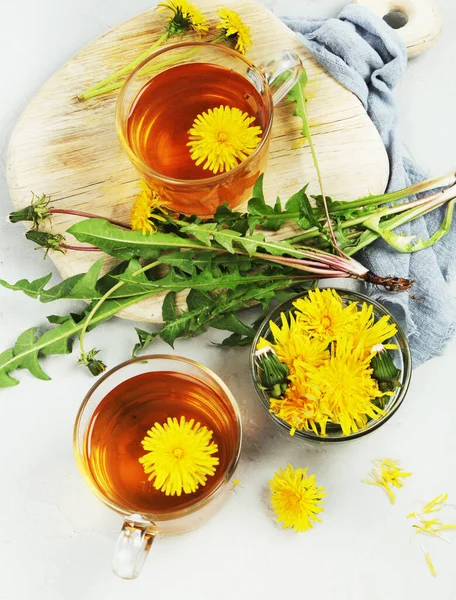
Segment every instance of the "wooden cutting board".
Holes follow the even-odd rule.
[[[83,102],[77,99],[78,93],[126,64],[150,46],[164,31],[154,8],[111,30],[89,45],[62,67],[40,90],[20,117],[11,138],[7,169],[9,187],[14,206],[19,209],[29,204],[32,192],[48,194],[55,208],[69,208],[86,211],[128,223],[130,207],[139,189],[139,177],[122,150],[116,136],[114,121],[115,93]],[[338,200],[353,199],[372,193],[383,193],[388,180],[389,170],[387,155],[377,132],[357,98],[328,75],[307,52],[288,28],[268,10],[253,0],[225,0],[224,5],[237,11],[250,26],[254,43],[248,54],[249,58],[258,65],[276,56],[284,49],[291,49],[301,56],[309,78],[307,90],[309,116],[327,193]],[[308,144],[302,144],[299,119],[292,116],[292,105],[281,104],[275,110],[268,169],[265,178],[265,190],[268,201],[272,204],[278,194],[284,201],[306,183],[310,181],[310,193],[318,193]],[[86,270],[102,253],[85,253],[70,251],[65,255],[50,252],[50,256],[64,278]],[[119,316],[140,321],[156,322],[161,320],[162,296],[156,296],[124,311]],[[215,32],[215,6],[213,0],[193,0],[213,25],[209,36]],[[75,219],[62,216],[52,218],[52,232],[63,233]],[[111,268],[114,261],[106,256],[105,269]]]

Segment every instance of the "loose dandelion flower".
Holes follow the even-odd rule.
[[[217,24],[217,29],[221,30],[224,37],[235,44],[235,49],[239,51],[242,54],[246,54],[247,50],[252,43],[252,40],[250,34],[250,27],[244,23],[238,13],[225,7],[217,9],[217,16],[221,19],[221,23]]]
[[[295,370],[295,362],[298,360],[305,361],[305,363],[316,367],[320,366],[329,355],[327,351],[327,344],[318,340],[312,340],[307,334],[303,335],[302,329],[300,325],[296,320],[292,313],[287,314],[281,313],[281,327],[272,321],[269,324],[275,344],[270,343],[265,340],[261,339],[257,347],[258,350],[265,345],[271,346],[276,353],[280,361],[286,364],[293,374]]]
[[[262,129],[258,126],[250,126],[256,120],[238,108],[226,106],[220,106],[198,115],[189,131],[189,141],[187,145],[190,149],[191,157],[198,165],[204,163],[203,169],[208,169],[215,174],[230,170],[251,155],[261,141]]]
[[[165,31],[161,37],[129,63],[116,72],[110,75],[106,78],[90,87],[78,95],[79,100],[87,100],[106,93],[115,91],[122,86],[126,76],[144,60],[150,56],[153,52],[173,35],[182,35],[186,32],[191,30],[197,33],[201,36],[207,33],[209,29],[209,23],[202,13],[192,4],[186,0],[167,0],[158,4],[158,11],[164,13],[166,17]]]
[[[317,338],[324,342],[329,343],[339,336],[346,335],[351,332],[356,318],[357,308],[355,302],[345,307],[341,298],[334,289],[327,289],[321,290],[317,289],[309,292],[307,298],[301,298],[293,303],[297,310],[296,317],[303,331],[309,335]]]
[[[353,337],[354,344],[362,346],[366,356],[370,354],[375,347],[380,345],[387,350],[397,349],[397,345],[390,343],[383,343],[395,336],[397,332],[397,328],[395,324],[390,322],[390,315],[385,315],[375,322],[373,311],[373,306],[363,303],[361,310],[357,311],[354,319],[351,333]]]
[[[308,383],[318,400],[321,413],[327,415],[333,423],[339,424],[344,435],[349,435],[352,431],[356,433],[360,429],[366,426],[369,417],[375,419],[384,414],[383,410],[374,404],[373,399],[383,397],[384,393],[379,390],[376,380],[372,378],[369,358],[363,360],[362,351],[358,346],[354,348],[349,338],[339,338],[336,344],[332,344],[330,359],[319,368],[309,367],[307,374]]]
[[[394,487],[399,488],[403,487],[403,480],[406,478],[411,476],[412,474],[401,469],[398,461],[391,459],[385,458],[374,462],[374,467],[369,475],[367,479],[363,479],[364,483],[381,487],[384,489],[390,498],[392,504],[395,504],[395,497],[392,488]]]
[[[130,217],[132,229],[140,231],[144,234],[156,232],[156,227],[153,221],[154,219],[165,223],[166,219],[155,211],[159,210],[163,211],[166,204],[155,191],[154,191],[143,181],[141,181],[141,191],[138,195],[132,207]]]
[[[322,414],[314,397],[310,396],[307,389],[301,391],[298,386],[291,384],[287,390],[285,397],[278,400],[273,398],[270,399],[270,412],[290,425],[290,435],[293,436],[297,430],[313,431],[317,435],[324,435],[328,417]],[[317,425],[321,428],[319,432]]]
[[[209,24],[205,16],[191,3],[186,0],[166,0],[165,2],[161,2],[157,5],[160,12],[167,14],[168,18],[167,32],[168,36],[179,34],[187,31],[192,30],[201,35],[206,34],[209,30]]]
[[[318,488],[315,475],[307,476],[307,469],[294,469],[289,463],[286,469],[280,469],[269,483],[271,494],[271,503],[278,522],[282,524],[284,529],[291,528],[298,532],[304,532],[313,527],[314,522],[322,522],[317,515],[323,511],[322,498],[326,496],[323,487]]]
[[[143,449],[149,452],[139,459],[149,480],[153,482],[154,487],[168,495],[190,494],[196,491],[200,485],[205,487],[208,476],[213,476],[220,459],[211,455],[218,453],[218,445],[211,441],[213,432],[197,423],[192,419],[188,422],[183,415],[179,421],[175,418],[168,418],[165,424],[156,423],[141,442]]]

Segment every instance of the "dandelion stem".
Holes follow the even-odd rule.
[[[100,249],[96,247],[92,246],[77,246],[71,245],[64,243],[60,243],[60,248],[67,250],[77,251],[94,252],[100,252]]]
[[[106,92],[109,85],[123,76],[128,74],[144,60],[158,47],[168,39],[170,33],[166,32],[151,46],[123,68],[94,85],[88,88],[77,97],[81,100],[86,100]]]
[[[87,317],[82,328],[79,341],[80,345],[81,354],[84,355],[85,354],[84,347],[84,342],[85,334],[94,316],[98,310],[102,305],[111,295],[125,284],[124,280],[119,282],[109,289],[98,301],[93,307]],[[156,261],[149,264],[136,271],[132,275],[132,277],[136,277],[136,276],[149,270],[162,263],[160,261]]]
[[[83,218],[87,218],[104,219],[112,224],[125,229],[131,229],[130,226],[122,222],[103,216],[83,211],[74,210],[70,209],[59,209],[51,208],[48,210],[48,214],[62,214],[82,217]]]

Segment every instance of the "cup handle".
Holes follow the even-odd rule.
[[[279,58],[262,65],[261,70],[266,79],[271,90],[274,107],[279,103],[297,82],[303,70],[302,62],[299,56],[295,53],[291,51],[283,51],[282,56]]]
[[[144,520],[140,515],[133,515],[125,519],[116,544],[113,563],[113,571],[119,577],[125,579],[133,579],[138,576],[143,566],[155,537],[156,533],[154,524]]]

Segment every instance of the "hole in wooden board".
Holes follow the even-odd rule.
[[[383,19],[391,28],[395,29],[399,29],[405,26],[408,22],[408,16],[403,12],[399,10],[393,10],[383,17]]]

